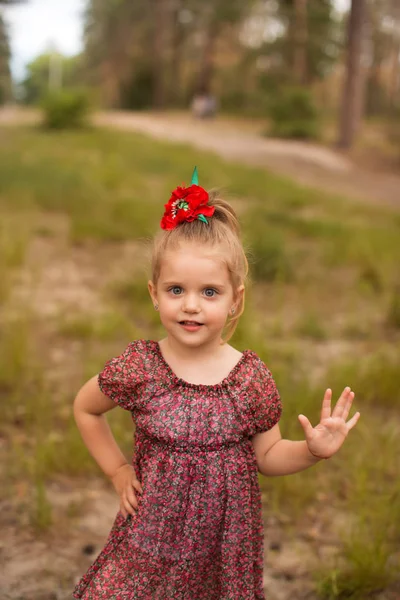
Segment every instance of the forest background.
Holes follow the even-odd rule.
[[[203,186],[226,189],[241,216],[245,241],[251,257],[251,284],[246,311],[233,342],[239,349],[252,348],[267,362],[275,376],[286,408],[281,427],[286,437],[302,438],[296,415],[302,411],[315,423],[324,388],[330,386],[337,395],[347,383],[353,387],[362,419],[338,457],[309,471],[289,478],[260,479],[265,510],[266,544],[265,587],[270,600],[331,599],[342,598],[392,600],[400,598],[399,370],[400,346],[400,184],[400,4],[395,0],[353,0],[349,12],[339,12],[331,0],[200,0],[88,0],[84,15],[84,49],[79,56],[65,57],[51,49],[28,64],[24,81],[12,82],[5,5],[0,10],[0,184],[0,397],[2,412],[0,431],[2,562],[0,585],[4,598],[34,600],[63,599],[104,543],[116,511],[116,496],[84,448],[71,415],[71,401],[82,383],[135,337],[158,338],[163,335],[146,293],[147,238],[157,230],[161,208],[178,182],[188,181],[194,164],[198,164]],[[298,159],[285,162],[286,177],[266,168],[254,147],[285,137],[284,152],[297,148]],[[132,132],[129,124],[140,119],[148,124],[175,125],[186,130],[187,145]],[[347,168],[321,170],[314,186],[299,185],[310,150],[328,154]],[[249,156],[244,165],[192,147],[199,136],[224,140]],[[371,180],[394,192],[364,202],[338,191],[334,179],[354,178],[361,190]],[[114,432],[128,456],[131,451],[132,426],[128,414],[115,410],[109,415]],[[215,98],[216,114],[203,119],[192,116],[193,98]],[[109,126],[116,115],[121,117],[123,132]],[[93,126],[104,119],[109,127]]]

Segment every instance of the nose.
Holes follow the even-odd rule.
[[[183,303],[182,308],[184,312],[191,313],[198,313],[200,310],[198,299],[196,295],[192,294],[186,294],[183,300]]]

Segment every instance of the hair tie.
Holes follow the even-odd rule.
[[[173,191],[170,199],[165,206],[165,211],[161,221],[161,228],[165,230],[172,230],[178,225],[184,222],[191,222],[198,219],[208,225],[207,217],[213,216],[216,207],[208,205],[209,195],[205,189],[198,185],[198,176],[197,167],[195,167],[193,173],[190,187],[178,187]]]

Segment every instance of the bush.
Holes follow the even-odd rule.
[[[313,101],[311,94],[306,90],[298,88],[289,88],[279,94],[270,102],[269,109],[269,113],[271,121],[271,127],[270,134],[278,137],[287,138],[310,139],[318,137],[319,131],[318,112]]]
[[[61,90],[56,92],[52,92],[47,95],[42,102],[42,107],[44,111],[44,123],[46,127],[53,129],[78,128],[85,126],[87,122],[90,106],[88,95],[84,90],[71,90]]]

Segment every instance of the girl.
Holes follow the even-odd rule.
[[[148,285],[151,298],[167,334],[161,341],[138,340],[130,343],[121,355],[108,361],[103,370],[84,385],[75,399],[74,414],[83,439],[94,458],[113,484],[120,498],[120,509],[104,549],[76,587],[73,597],[89,600],[263,600],[263,529],[258,471],[264,475],[284,475],[301,471],[336,453],[359,418],[359,412],[347,421],[355,393],[346,387],[331,413],[331,390],[327,389],[323,399],[320,423],[314,429],[305,415],[298,416],[305,433],[305,441],[282,440],[278,423],[282,410],[280,397],[270,372],[258,356],[249,349],[241,353],[228,344],[244,307],[244,285],[248,266],[240,239],[237,219],[231,206],[217,196],[210,196],[198,183],[196,169],[190,186],[174,190],[161,222],[162,232],[155,238],[152,262],[152,279]],[[118,448],[103,415],[117,405],[130,411],[136,425],[136,449],[132,467]]]

